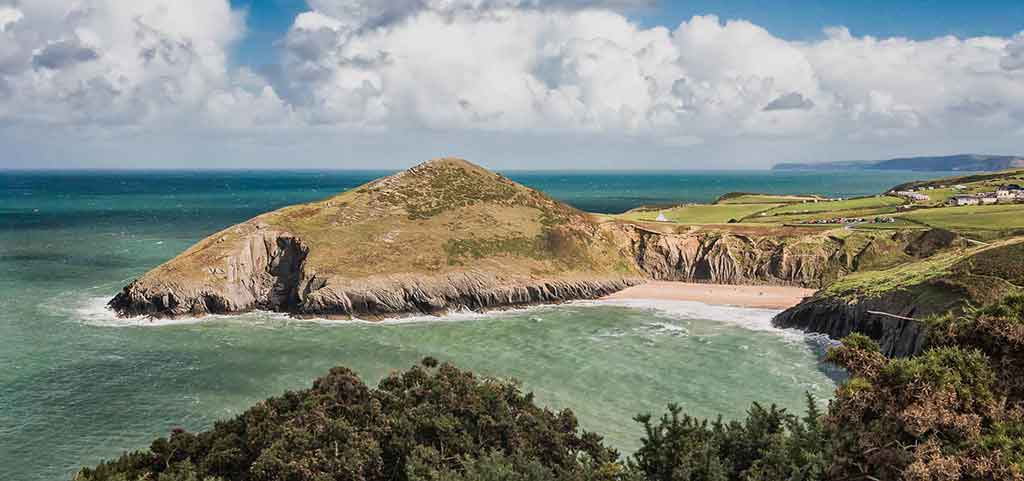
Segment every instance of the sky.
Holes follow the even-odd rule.
[[[777,162],[845,160],[960,153],[1024,154],[1024,1],[861,0],[693,1],[641,0],[0,0],[0,168],[401,168],[438,156],[461,156],[495,169],[763,169]]]

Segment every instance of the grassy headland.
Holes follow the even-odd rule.
[[[731,223],[788,226],[815,225],[827,228],[846,226],[853,229],[886,230],[906,230],[936,228],[949,230],[979,240],[992,240],[1024,233],[1024,199],[1016,203],[1003,202],[998,204],[955,207],[947,206],[947,201],[955,195],[978,195],[992,193],[1006,184],[1024,184],[1024,169],[1003,172],[912,182],[893,187],[885,194],[838,200],[815,195],[781,195],[746,193],[725,194],[712,204],[691,204],[675,206],[641,207],[619,215],[623,220],[667,223],[696,226]],[[928,199],[912,199],[895,195],[895,191],[912,191],[925,195]]]

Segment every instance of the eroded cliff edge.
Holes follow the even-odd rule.
[[[830,285],[802,303],[779,314],[772,320],[775,326],[825,334],[837,340],[857,331],[879,341],[884,354],[895,357],[905,357],[918,353],[927,343],[927,318],[947,314],[958,315],[970,306],[978,306],[995,301],[1009,294],[1021,292],[1024,281],[1024,271],[1019,260],[1024,259],[1024,238],[1013,238],[990,245],[970,248],[961,247],[923,260],[884,270],[854,274]]]
[[[718,227],[712,230],[694,229],[688,232],[660,232],[646,229],[641,226],[630,226],[624,242],[638,268],[650,279],[657,280],[735,284],[766,284],[821,288],[846,275],[860,271],[882,269],[925,258],[959,243],[960,239],[951,233],[940,231],[884,231],[872,232],[837,229],[824,231],[817,229],[780,228],[773,230]]]

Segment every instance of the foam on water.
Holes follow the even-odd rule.
[[[777,333],[790,342],[803,342],[810,341],[816,344],[825,345],[832,343],[831,339],[822,334],[811,334],[795,329],[783,329],[771,325],[772,318],[781,312],[780,310],[731,306],[714,305],[691,301],[628,299],[630,300],[612,300],[590,301],[601,305],[616,306],[653,311],[663,316],[683,320],[709,320],[734,325],[750,330]]]
[[[389,326],[444,322],[463,322],[483,319],[516,316],[535,310],[552,307],[540,305],[480,312],[467,309],[452,311],[440,316],[424,314],[413,314],[379,320],[370,320],[358,318],[346,319],[335,319],[316,317],[297,318],[285,313],[258,311],[235,314],[210,314],[200,317],[186,317],[174,319],[160,319],[143,316],[129,317],[121,317],[108,307],[109,297],[89,297],[73,303],[76,307],[72,309],[74,316],[84,324],[100,327],[149,327],[153,328],[197,324],[207,322],[238,322],[259,324],[308,323],[326,326]],[[535,322],[542,322],[542,317],[535,316],[530,319]]]
[[[171,319],[161,319],[142,316],[132,317],[120,317],[111,309],[107,305],[109,298],[105,297],[90,297],[79,302],[77,307],[73,309],[74,317],[84,324],[97,327],[105,327],[118,328],[129,327],[152,328],[172,326],[191,325],[207,322],[226,321],[238,321],[254,323],[293,320],[285,314],[261,311],[234,315],[210,315],[202,317],[186,317]]]
[[[78,302],[73,314],[85,324],[101,327],[161,327],[187,325],[209,322],[239,322],[259,324],[310,323],[325,326],[390,326],[445,322],[464,322],[506,317],[517,317],[527,313],[549,309],[568,309],[573,307],[610,306],[653,311],[660,316],[681,320],[709,320],[738,326],[749,330],[773,332],[781,335],[789,341],[804,341],[810,339],[819,344],[828,344],[834,342],[825,335],[810,334],[794,329],[782,329],[772,326],[771,319],[781,311],[777,310],[706,304],[694,301],[654,300],[639,299],[574,301],[561,304],[529,306],[480,312],[466,309],[447,313],[439,316],[423,314],[408,315],[384,320],[311,318],[294,318],[285,313],[258,311],[248,313],[172,319],[156,319],[145,317],[122,318],[107,307],[108,297],[90,297]],[[662,322],[650,323],[650,330],[675,335],[689,335],[689,330],[684,326]],[[529,317],[532,322],[542,322],[543,318],[537,314]]]

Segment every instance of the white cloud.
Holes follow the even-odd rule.
[[[619,9],[651,4],[643,0],[309,0],[311,10],[298,16],[279,45],[282,63],[273,78],[229,66],[229,52],[245,33],[244,18],[224,0],[79,0],[35,0],[0,8],[0,125],[54,125],[109,132],[161,131],[166,137],[202,129],[206,142],[230,144],[234,138],[359,138],[357,155],[387,157],[402,141],[435,134],[446,139],[478,138],[481,151],[497,136],[524,136],[544,145],[590,145],[586,138],[647,150],[647,159],[685,148],[762,165],[773,155],[821,155],[836,158],[929,152],[939,149],[995,151],[1018,144],[1024,121],[1024,32],[1013,37],[911,39],[856,37],[843,28],[829,29],[821,40],[806,42],[785,41],[753,23],[700,15],[673,27],[642,28]],[[780,152],[764,148],[767,144],[786,147]],[[323,147],[322,156],[333,155],[334,148]]]
[[[49,125],[63,124],[89,128],[120,126],[135,128],[179,123],[201,125],[212,107],[220,114],[227,103],[238,106],[244,116],[249,108],[238,104],[252,100],[258,105],[268,93],[258,89],[254,94],[233,85],[233,76],[228,67],[228,51],[244,33],[244,17],[230,9],[227,0],[154,0],[143,2],[131,0],[34,0],[0,9],[0,82],[17,95],[9,95],[0,100],[0,119],[6,123]],[[228,103],[225,97],[236,97]]]
[[[1016,36],[1006,47],[1005,55],[1001,60],[1000,66],[1008,71],[1024,69],[1024,32]]]
[[[350,7],[354,2],[314,1],[321,8],[300,16],[285,41],[285,76],[293,99],[310,121],[363,127],[517,131],[576,131],[618,135],[645,135],[671,143],[676,138],[806,135],[809,130],[828,129],[836,135],[865,140],[941,133],[955,125],[961,128],[967,111],[1013,124],[1012,106],[1024,103],[1024,82],[1003,70],[1015,66],[1016,45],[999,38],[960,39],[947,37],[926,41],[854,37],[844,29],[830,29],[825,39],[815,42],[790,42],[746,21],[723,22],[714,16],[695,17],[671,31],[664,28],[642,29],[620,14],[603,9],[555,10],[504,7],[523,4],[517,1],[414,2],[419,7],[399,20],[380,23],[368,20],[386,15]],[[384,9],[402,2],[383,2]]]

